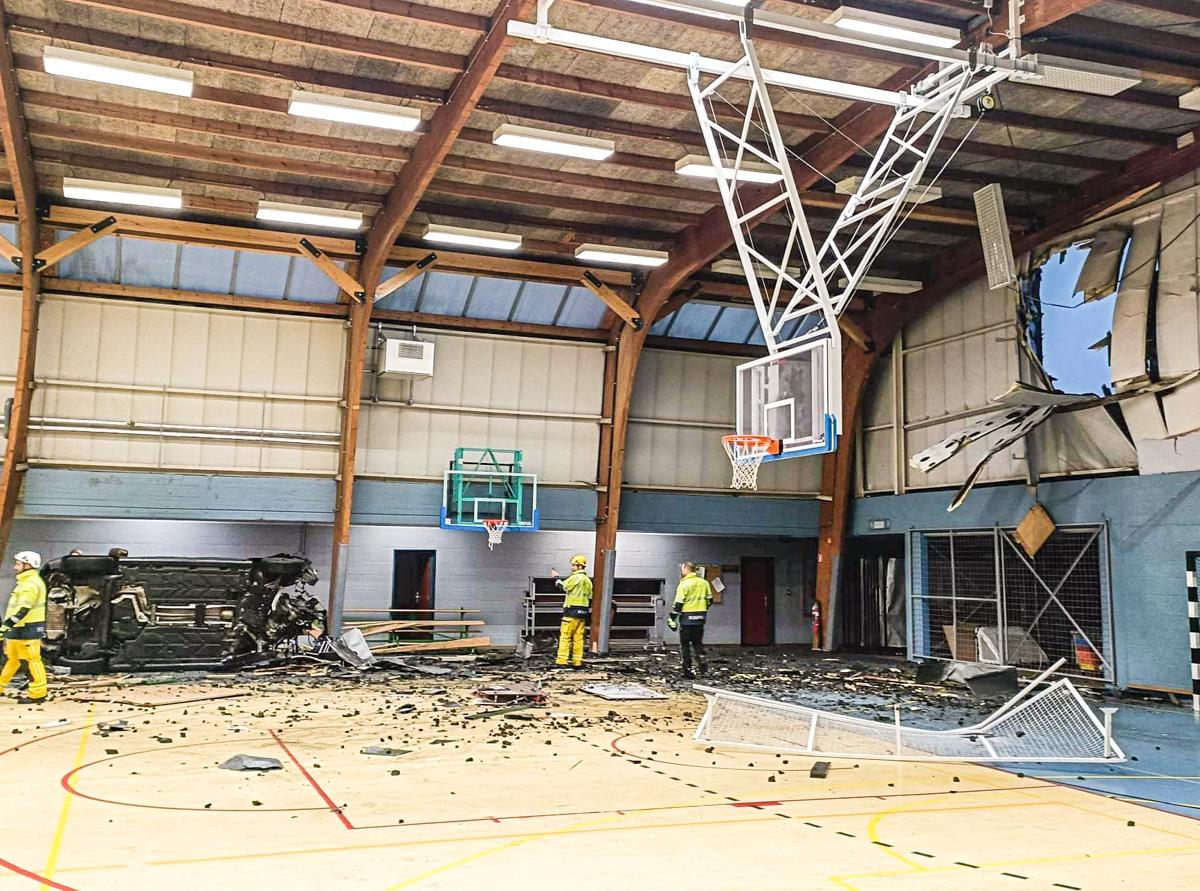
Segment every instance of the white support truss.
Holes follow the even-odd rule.
[[[840,366],[840,341],[836,320],[903,219],[907,202],[921,181],[951,119],[963,105],[1010,75],[977,60],[949,63],[909,91],[907,102],[897,105],[892,122],[873,156],[868,171],[818,248],[815,243],[793,175],[792,156],[779,130],[767,82],[757,59],[754,42],[744,21],[740,33],[744,56],[706,81],[707,70],[693,65],[688,82],[711,164],[718,171],[717,184],[768,349],[773,355],[822,337],[832,340],[834,367]],[[789,229],[781,247],[770,250],[757,246],[751,233],[755,226],[781,211],[787,214]],[[756,174],[769,170],[780,175],[777,185],[738,189]],[[727,83],[750,80],[749,90],[727,90]]]

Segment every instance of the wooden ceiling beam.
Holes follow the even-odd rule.
[[[443,250],[437,249],[438,265],[440,269],[508,278],[526,279],[559,283],[576,283],[585,267],[579,264],[554,263],[538,260],[488,254],[472,254]],[[415,263],[430,253],[429,248],[413,246],[395,246],[389,254],[389,262]],[[613,269],[593,269],[594,274],[601,280],[614,287],[628,288],[632,282],[632,275],[625,270]]]
[[[1132,54],[1150,57],[1164,57],[1169,60],[1200,62],[1200,38],[1172,31],[1139,26],[1082,15],[1077,15],[1055,25],[1051,33],[1089,42],[1104,48],[1122,48]]]
[[[1119,4],[1140,9],[1147,9],[1170,14],[1187,19],[1200,19],[1200,9],[1194,0],[1113,0]]]
[[[461,55],[394,43],[357,35],[333,32],[307,26],[166,0],[66,0],[70,4],[79,5],[154,19],[176,25],[193,26],[235,35],[270,39],[311,49],[333,51],[372,59],[458,73],[468,61]]]
[[[492,320],[392,310],[376,308],[373,312],[373,320],[455,330],[470,330],[490,333],[542,337],[558,340],[572,340],[594,342],[603,342],[608,338],[605,330],[530,323],[515,322],[504,320]]]

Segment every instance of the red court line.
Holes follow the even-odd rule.
[[[344,827],[349,831],[355,828],[341,810],[299,761],[274,730],[269,730],[268,732],[311,786],[315,790],[331,811],[335,813]]]
[[[1,866],[22,876],[41,883],[44,887],[48,887],[62,891],[79,891],[71,886],[64,885],[23,868],[9,861],[0,858],[0,866]]]

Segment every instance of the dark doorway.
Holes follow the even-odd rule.
[[[395,550],[394,554],[393,567],[393,585],[391,605],[392,610],[429,610],[434,608],[435,557],[437,552],[430,550]]]
[[[837,614],[837,644],[848,651],[883,654],[900,654],[906,651],[905,537],[901,535],[882,535],[853,538],[847,544],[844,560],[843,585],[839,596]]]
[[[774,597],[775,583],[774,562],[773,558],[743,557],[741,563],[741,645],[756,646],[771,645],[774,641]]]

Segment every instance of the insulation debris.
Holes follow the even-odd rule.
[[[232,757],[218,766],[222,769],[237,771],[261,771],[282,769],[282,762],[275,758],[240,754]]]
[[[368,755],[397,757],[409,754],[412,750],[403,749],[379,746],[370,746],[360,749],[360,753]]]
[[[592,683],[581,687],[582,692],[597,696],[603,699],[616,701],[629,700],[650,700],[667,699],[665,695],[645,686],[638,684],[600,683]]]
[[[545,701],[545,693],[537,682],[500,682],[478,688],[474,695],[478,701],[490,703],[535,703],[539,704]]]

